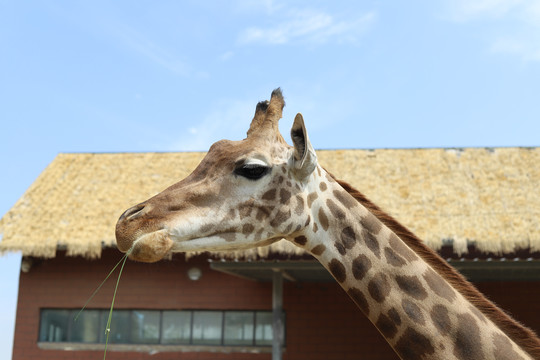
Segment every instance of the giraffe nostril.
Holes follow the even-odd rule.
[[[131,220],[136,218],[140,216],[145,212],[141,211],[146,208],[144,204],[139,204],[137,205],[132,207],[127,210],[121,215],[119,220]]]
[[[168,211],[173,212],[180,211],[184,209],[186,205],[180,204],[176,205],[172,205],[167,208]]]

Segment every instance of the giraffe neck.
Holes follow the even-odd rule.
[[[375,326],[402,359],[531,359],[531,357],[459,292],[455,290],[452,286],[375,216],[357,201],[329,176],[319,169],[319,188],[310,193],[307,200],[315,222],[300,235],[292,240],[312,253],[327,269]]]

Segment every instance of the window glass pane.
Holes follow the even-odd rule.
[[[110,328],[109,343],[144,344],[165,344],[247,346],[271,346],[273,337],[273,316],[271,311],[202,311],[140,310],[113,310],[112,321]],[[104,343],[106,338],[106,327],[109,310],[84,310],[74,322],[74,317],[78,314],[78,310],[50,309],[42,309],[40,315],[39,341],[46,342]]]
[[[114,310],[112,316],[110,328],[109,343],[129,343],[130,325],[130,310]],[[100,342],[105,342],[106,336],[106,326],[109,314],[109,310],[102,310],[101,313],[101,323],[103,327],[100,332]]]
[[[195,311],[193,315],[193,344],[202,345],[221,345],[222,329],[222,312],[212,311]]]
[[[47,342],[63,342],[67,341],[68,328],[68,324],[70,316],[70,310],[64,310],[46,309],[41,311],[41,316],[40,333],[39,340]]]
[[[154,343],[159,343],[160,315],[159,311],[154,311],[134,310],[131,314],[131,343],[141,344]]]
[[[256,322],[255,345],[272,345],[273,333],[272,325],[273,321],[273,316],[272,312],[256,312]]]
[[[253,345],[254,329],[254,313],[252,312],[229,311],[225,313],[225,324],[224,345]]]
[[[73,342],[96,343],[98,342],[99,334],[100,328],[99,330],[100,310],[85,310],[81,312],[75,321],[75,317],[79,312],[74,310],[71,315],[72,315],[71,322],[71,329],[69,341]]]
[[[191,335],[191,311],[163,311],[162,326],[162,344],[189,344]]]

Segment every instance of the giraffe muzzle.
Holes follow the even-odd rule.
[[[117,222],[115,232],[117,246],[120,251],[125,252],[135,249],[137,242],[151,234],[156,233],[162,234],[163,226],[159,226],[159,221],[154,217],[149,214],[153,207],[151,204],[141,203],[126,210],[120,217]]]
[[[174,244],[167,231],[164,229],[143,235],[134,242],[130,252],[129,258],[132,260],[151,263],[158,261],[164,258],[170,251]]]

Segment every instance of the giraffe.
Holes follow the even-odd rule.
[[[130,251],[130,258],[137,261],[150,262],[158,261],[171,252],[240,250],[268,245],[283,238],[304,249],[318,259],[378,330],[401,359],[540,359],[540,340],[532,331],[518,323],[488,300],[433,251],[426,247],[417,237],[348,184],[337,179],[318,164],[316,154],[309,140],[302,115],[297,113],[291,131],[293,146],[288,145],[279,132],[278,125],[285,104],[280,88],[272,92],[270,101],[259,102],[245,140],[238,141],[221,140],[212,145],[203,160],[189,176],[153,197],[125,211],[116,224],[117,248],[123,252]]]

